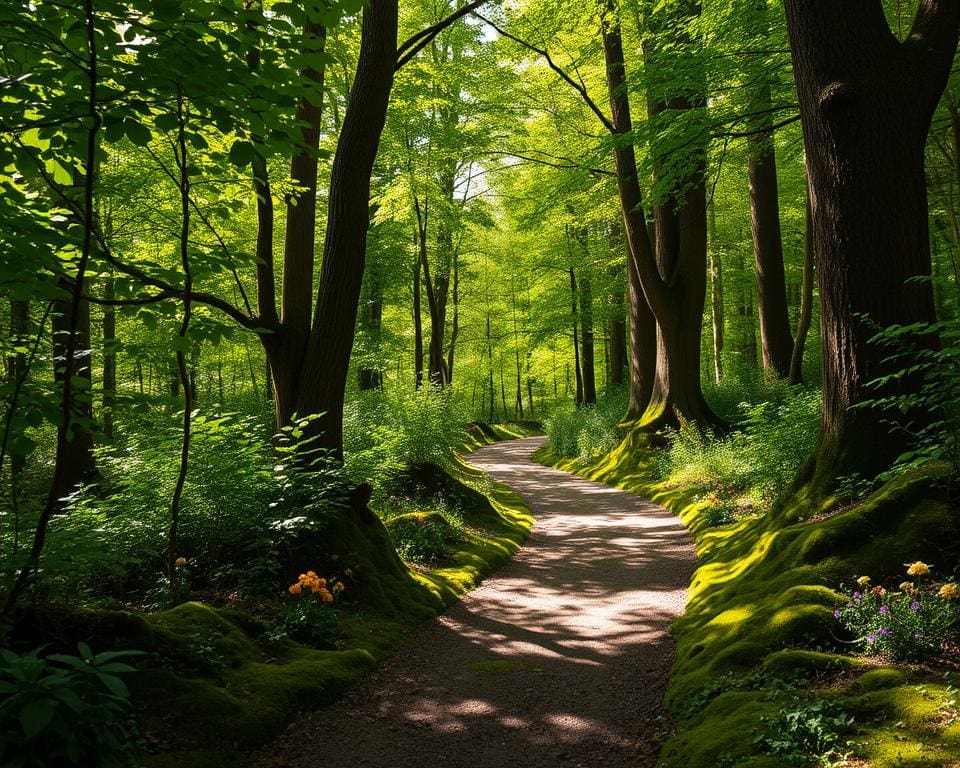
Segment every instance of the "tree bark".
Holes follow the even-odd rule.
[[[715,382],[720,385],[723,377],[723,356],[725,337],[725,320],[723,284],[723,271],[721,250],[717,247],[715,235],[715,210],[712,204],[710,210],[710,238],[709,265],[711,289],[711,314],[713,345],[713,355]]]
[[[413,269],[413,306],[412,311],[414,326],[414,383],[415,389],[419,390],[423,383],[423,365],[424,355],[421,298],[421,258],[418,252]]]
[[[815,490],[828,488],[834,477],[851,474],[873,477],[907,446],[906,434],[888,424],[893,415],[855,406],[883,395],[915,393],[920,383],[911,377],[892,380],[888,387],[868,388],[870,382],[904,367],[904,361],[890,362],[888,351],[870,342],[877,326],[934,322],[932,286],[912,278],[931,274],[924,153],[929,126],[952,65],[960,29],[960,4],[953,0],[921,0],[910,36],[902,43],[890,32],[880,0],[785,0],[786,15],[803,127],[820,291],[824,407],[816,453],[806,472]],[[927,334],[918,344],[936,343]]]
[[[361,45],[356,73],[331,173],[326,234],[314,319],[299,386],[297,412],[303,414],[320,414],[311,424],[308,434],[317,437],[317,445],[336,459],[343,459],[343,407],[358,304],[365,262],[371,175],[385,121],[394,74],[397,39],[398,9],[396,0],[372,0],[363,12]]]
[[[751,213],[751,227],[754,251],[762,359],[764,369],[775,378],[788,378],[793,347],[786,292],[778,191],[776,156],[772,115],[769,110],[771,103],[771,84],[765,78],[757,89],[750,108],[755,115],[748,124],[752,133],[748,143],[748,171]],[[760,0],[757,4],[759,13],[766,14],[766,0]]]
[[[575,405],[578,407],[584,403],[584,384],[582,372],[579,345],[578,310],[577,284],[574,267],[570,267],[568,271],[570,280],[572,315],[572,335],[574,358],[574,365],[576,386],[575,395]]]
[[[106,437],[110,439],[114,438],[114,416],[113,411],[116,399],[117,387],[116,373],[117,369],[116,360],[116,312],[114,307],[108,304],[103,309],[102,329],[103,353],[102,401],[103,409],[103,430]],[[115,282],[112,275],[107,278],[104,289],[104,298],[109,301],[115,300]]]
[[[791,359],[789,383],[793,385],[802,384],[802,367],[806,341],[812,319],[813,293],[815,261],[815,256],[813,244],[812,220],[809,190],[806,195],[805,210],[805,227],[803,261],[803,279],[801,291],[801,305],[795,341]]]
[[[290,180],[298,189],[286,199],[287,214],[284,249],[280,320],[282,328],[279,344],[268,345],[274,384],[276,421],[279,428],[289,423],[295,413],[302,415],[312,412],[302,410],[302,367],[308,355],[308,345],[310,340],[316,239],[316,206],[318,165],[317,152],[320,136],[325,69],[309,67],[300,74],[303,85],[312,85],[310,94],[302,97],[297,104],[296,121],[302,126],[300,144],[291,162]],[[313,49],[325,47],[326,29],[308,13],[304,28],[304,40]],[[263,208],[257,214],[272,219],[272,213]],[[265,194],[265,190],[258,190],[258,195]],[[314,6],[307,11],[320,10]],[[363,211],[366,217],[366,202]]]

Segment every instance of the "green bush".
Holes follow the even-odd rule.
[[[601,397],[596,405],[588,405],[573,409],[558,409],[546,420],[545,427],[551,449],[559,456],[574,457],[586,461],[613,450],[619,443],[622,436],[617,429],[617,425],[623,418],[627,408],[627,392],[617,390],[608,397]]]
[[[133,755],[135,730],[131,715],[128,689],[120,676],[136,671],[123,661],[140,654],[134,651],[121,651],[93,654],[87,644],[79,643],[79,656],[60,654],[41,657],[37,650],[21,655],[7,649],[0,651],[0,763],[6,768],[48,768],[52,766],[97,766],[107,768],[136,765]]]
[[[320,649],[334,649],[339,627],[338,615],[332,607],[310,597],[304,597],[293,602],[283,609],[278,619],[279,624],[290,638],[305,645]]]
[[[698,487],[706,490],[717,486],[749,489],[753,502],[759,506],[769,506],[790,486],[798,469],[814,448],[819,420],[821,399],[818,391],[795,389],[791,398],[781,401],[776,399],[755,404],[741,404],[741,420],[734,430],[724,436],[702,431],[688,423],[668,432],[669,448],[657,453],[657,475],[672,484]]]
[[[344,411],[345,473],[352,481],[369,483],[376,491],[393,491],[398,479],[409,465],[431,463],[444,467],[449,466],[455,451],[461,448],[466,439],[465,425],[469,420],[469,412],[461,397],[448,388],[426,386],[416,391],[397,389],[386,393],[376,392],[360,393],[348,401]]]

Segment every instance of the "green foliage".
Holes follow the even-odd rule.
[[[446,468],[452,463],[454,454],[466,441],[465,425],[469,420],[468,412],[461,397],[451,389],[425,386],[419,390],[397,388],[387,393],[360,393],[348,401],[344,414],[345,452],[345,473],[353,481],[370,483],[377,490],[387,491],[394,490],[399,476],[411,465],[430,463]]]
[[[782,402],[762,402],[755,405],[741,404],[741,421],[736,430],[722,437],[701,430],[690,424],[682,424],[680,429],[669,432],[670,446],[656,457],[658,475],[667,482],[705,489],[718,485],[722,488],[748,489],[756,505],[768,506],[790,488],[797,470],[813,449],[819,418],[821,398],[818,391],[802,390]]]
[[[278,616],[278,623],[290,638],[310,647],[318,649],[331,649],[335,647],[339,626],[339,620],[335,609],[319,600],[304,597],[295,600],[286,606]]]
[[[879,392],[887,391],[901,383],[919,379],[919,388],[909,387],[910,394],[889,394],[862,402],[858,407],[878,410],[895,420],[896,429],[909,431],[912,447],[899,457],[891,471],[880,476],[878,480],[882,481],[898,473],[935,461],[944,461],[951,467],[951,481],[960,480],[960,323],[953,320],[936,323],[920,323],[907,326],[892,326],[884,329],[871,339],[871,343],[880,345],[889,352],[889,362],[902,366],[897,372],[871,381],[870,386]],[[904,424],[904,416],[910,417],[909,423]]]
[[[754,740],[763,750],[778,757],[791,766],[815,766],[819,768],[830,768],[844,764],[846,760],[843,751],[849,744],[845,737],[853,728],[854,720],[839,704],[823,700],[803,701],[798,699],[793,706],[780,710],[775,718],[769,721]]]
[[[136,670],[124,661],[141,654],[134,651],[114,651],[94,654],[86,644],[79,643],[79,655],[53,654],[41,658],[39,649],[23,654],[0,649],[0,763],[9,768],[44,768],[50,766],[84,766],[95,765],[110,768],[136,765],[133,755],[136,731],[133,723],[128,688],[120,677]]]
[[[414,512],[397,515],[386,522],[397,551],[405,561],[421,564],[438,564],[447,559],[451,546],[463,542],[463,537],[459,530],[448,522],[447,516],[440,512],[436,511],[430,513]]]
[[[572,410],[560,409],[554,411],[546,421],[545,428],[552,448],[559,456],[574,457],[587,461],[610,451],[620,442],[620,435],[617,425],[622,419],[626,411],[626,392],[618,392],[609,397],[601,397],[596,405],[587,405]]]
[[[852,636],[857,647],[866,653],[889,656],[899,660],[920,660],[932,658],[941,653],[945,641],[954,635],[960,614],[954,601],[958,594],[957,584],[944,585],[946,597],[938,594],[938,589],[919,582],[904,582],[897,591],[887,591],[880,584],[872,588],[867,584],[852,592],[849,602],[834,613],[835,617]]]

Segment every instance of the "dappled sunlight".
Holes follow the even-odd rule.
[[[510,754],[514,765],[535,767],[559,759],[581,766],[634,766],[649,749],[653,723],[657,720],[674,650],[668,627],[682,612],[694,559],[693,548],[682,525],[670,513],[640,497],[533,463],[528,456],[544,442],[540,437],[479,449],[468,460],[522,495],[537,518],[528,544],[495,575],[423,630],[365,684],[348,694],[343,711],[329,711],[308,725],[311,742],[319,740],[332,765],[352,764],[390,768],[415,764],[416,745],[433,736],[437,749],[449,751],[445,765],[468,766],[494,764],[482,756]],[[286,765],[316,768],[317,743],[299,762],[289,754]],[[361,727],[348,727],[360,717]],[[380,744],[376,753],[367,744]]]

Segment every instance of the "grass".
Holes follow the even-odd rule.
[[[875,660],[845,654],[832,613],[845,599],[834,588],[863,572],[894,586],[903,580],[901,564],[919,559],[944,566],[956,558],[947,548],[960,535],[960,521],[943,499],[936,466],[891,480],[859,504],[842,507],[832,498],[816,506],[801,496],[765,515],[746,518],[724,526],[711,526],[704,516],[706,502],[696,500],[698,488],[666,484],[656,478],[655,453],[643,437],[633,432],[615,451],[590,462],[558,458],[543,448],[537,457],[545,463],[641,494],[677,512],[695,539],[699,561],[690,589],[686,614],[674,624],[677,656],[665,702],[678,723],[676,733],[665,745],[661,757],[666,768],[732,766],[774,767],[796,765],[771,752],[769,743],[801,738],[792,732],[757,743],[752,737],[758,730],[782,728],[785,714],[800,717],[806,738],[826,721],[812,703],[823,702],[850,715],[853,724],[833,735],[851,754],[879,768],[960,764],[960,717],[949,671],[922,665],[882,665]],[[830,764],[825,754],[819,764]]]

